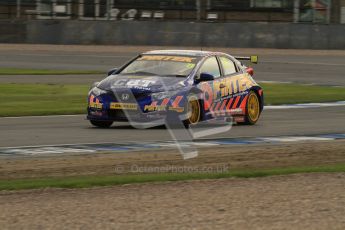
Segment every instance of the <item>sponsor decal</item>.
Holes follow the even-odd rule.
[[[152,55],[145,55],[143,56],[138,58],[137,60],[154,61],[168,61],[181,62],[192,63],[196,58],[180,56],[170,56]]]
[[[167,109],[171,111],[183,112],[184,111],[184,107],[181,107],[180,104],[183,98],[183,96],[179,95],[181,96],[176,96],[171,102],[171,104],[168,108],[167,105],[171,99],[169,98],[164,98],[160,104],[157,103],[159,103],[158,101],[154,101],[150,104],[149,105],[145,105],[144,110],[145,111],[166,111]]]
[[[117,110],[115,109],[128,110],[137,110],[138,105],[135,103],[121,103],[115,102],[110,104],[110,109],[114,109]]]
[[[245,120],[245,118],[243,117],[234,117],[234,121],[237,122],[244,122]]]
[[[174,107],[170,106],[169,109],[170,111],[183,112],[184,111],[184,107]]]
[[[214,97],[218,98],[217,97],[217,96],[220,91],[220,96],[221,98],[226,97],[233,94],[239,93],[245,91],[251,87],[255,85],[253,81],[251,81],[251,79],[244,75],[238,75],[240,76],[235,76],[230,78],[226,78],[223,80],[219,82],[215,82],[213,86],[214,91]]]
[[[253,86],[257,85],[255,81],[250,77],[246,75],[242,74],[237,76],[229,77],[217,81],[211,82],[205,82],[200,85],[200,89],[204,92],[203,96],[204,104],[204,110],[208,110],[212,109],[213,102],[220,102],[227,99],[234,97],[243,95],[248,93],[247,90]],[[232,108],[238,107],[239,99],[235,98],[237,99],[233,104]],[[225,108],[225,104],[218,105],[222,108]],[[227,109],[228,109],[232,101],[228,104]]]
[[[90,114],[94,116],[103,116],[103,112],[99,111],[90,111]]]
[[[102,109],[103,105],[101,104],[103,103],[91,102],[89,105],[90,108],[97,109]]]
[[[187,65],[186,63],[186,68],[191,69],[195,67],[195,64],[193,63],[188,63]]]
[[[156,82],[155,80],[141,79],[117,79],[113,84],[113,86],[118,87],[141,87],[146,88],[151,85],[155,83]]]
[[[166,110],[166,106],[162,105],[145,105],[144,110],[145,111],[150,111],[148,112],[155,111],[164,111]]]
[[[230,112],[232,115],[242,115],[243,113],[243,109],[242,108],[239,108],[235,109],[231,109]]]
[[[102,109],[103,105],[94,95],[90,95],[89,100],[89,108],[100,109]]]

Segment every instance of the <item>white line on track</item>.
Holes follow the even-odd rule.
[[[273,110],[290,109],[309,108],[315,108],[326,107],[345,106],[345,101],[338,101],[338,102],[320,103],[310,103],[296,104],[278,105],[273,105],[265,106],[264,109],[267,110]]]
[[[302,136],[292,136],[290,137],[272,137],[262,138],[260,139],[264,141],[275,142],[291,142],[308,141],[325,141],[334,140],[334,138],[320,137]]]
[[[124,152],[157,148],[175,148],[179,144],[172,141],[148,141],[140,143],[114,143],[110,144],[104,143],[97,143],[86,146],[82,146],[77,144],[55,145],[22,146],[10,147],[0,147],[0,156],[13,156],[17,155],[28,156],[47,155],[51,154],[72,153],[93,153],[105,151],[119,151]],[[330,135],[308,136],[287,136],[269,137],[245,138],[228,138],[206,139],[202,142],[189,142],[179,143],[184,145],[211,146],[215,146],[239,144],[252,144],[275,143],[293,142],[310,141],[330,141],[340,139],[345,139],[345,134],[328,134]]]
[[[114,144],[111,142],[87,142],[83,143],[65,144],[56,144],[38,145],[33,145],[19,146],[1,147],[0,148],[1,149],[8,149],[25,148],[37,148],[54,147],[68,147],[79,146],[88,145],[107,144]],[[137,143],[139,142],[126,142],[126,144],[132,144]],[[146,142],[150,142],[150,139],[149,141]]]

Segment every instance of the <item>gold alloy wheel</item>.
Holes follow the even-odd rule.
[[[256,122],[258,120],[260,112],[260,107],[258,98],[256,94],[255,93],[251,93],[249,96],[248,100],[247,104],[248,102],[247,110],[248,108],[248,115],[250,119],[252,122]]]
[[[200,105],[197,98],[193,97],[190,97],[188,100],[188,111],[187,109],[188,115],[188,123],[191,124],[195,124],[199,122],[200,118]]]

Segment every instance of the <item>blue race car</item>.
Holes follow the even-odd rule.
[[[234,57],[225,53],[217,52],[182,50],[159,50],[142,53],[120,68],[110,70],[107,77],[100,82],[94,83],[89,92],[88,98],[87,119],[96,127],[110,127],[114,121],[144,122],[157,121],[163,121],[172,114],[178,117],[186,126],[219,117],[232,117],[236,123],[253,125],[257,122],[263,109],[263,89],[252,79],[253,69],[242,64],[240,60],[249,60],[253,63],[257,63],[258,56],[244,57]]]

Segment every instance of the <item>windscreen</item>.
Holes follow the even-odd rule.
[[[185,77],[189,75],[195,67],[197,63],[200,59],[199,57],[185,56],[161,55],[142,55],[134,61],[121,71],[121,74],[152,74],[162,76],[170,76]]]

